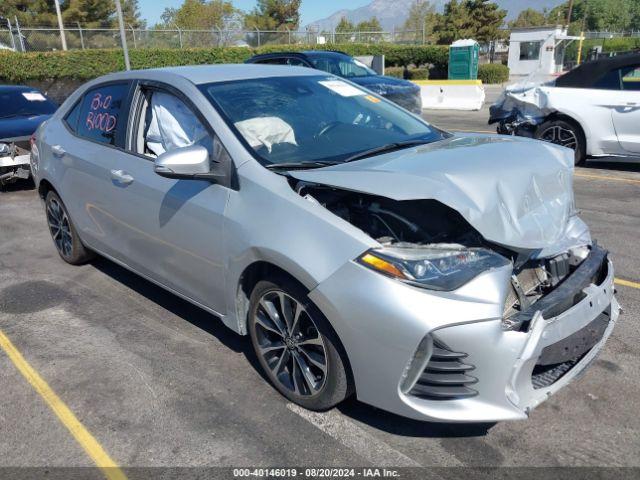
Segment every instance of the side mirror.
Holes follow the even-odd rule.
[[[209,153],[206,148],[200,145],[193,145],[180,148],[161,154],[155,161],[154,171],[159,175],[167,178],[178,179],[207,179],[210,175],[210,166]]]

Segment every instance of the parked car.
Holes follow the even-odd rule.
[[[354,393],[361,401],[407,417],[430,421],[483,422],[526,418],[532,409],[575,378],[594,360],[613,328],[619,314],[607,252],[592,241],[588,229],[575,212],[572,189],[573,153],[564,147],[513,137],[446,133],[373,93],[341,78],[307,68],[269,66],[219,65],[123,72],[102,77],[82,86],[36,134],[31,164],[56,249],[64,261],[79,265],[98,253],[212,313],[237,333],[249,336],[260,365],[271,382],[287,399],[312,410],[328,409]]]
[[[542,84],[522,83],[508,87],[491,109],[489,124],[498,123],[498,133],[532,137],[571,148],[575,153],[575,163],[580,164],[588,157],[614,157],[615,161],[625,160],[640,161],[640,60],[640,54],[630,54],[593,61],[583,64],[552,82]]]
[[[39,91],[33,88],[25,86],[6,86],[0,85],[0,187],[20,179],[26,179],[30,178],[29,160],[30,138],[40,124],[51,116],[56,110],[56,105]]]
[[[316,51],[312,50],[301,52],[282,52],[257,55],[249,59],[246,63],[278,65],[301,66],[321,70],[340,77],[345,78],[378,94],[392,101],[406,109],[418,115],[422,115],[422,100],[420,87],[412,82],[392,77],[380,75],[360,61],[344,53],[335,51]]]

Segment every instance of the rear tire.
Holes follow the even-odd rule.
[[[586,141],[583,133],[581,129],[575,122],[568,120],[551,120],[543,123],[536,129],[535,138],[572,149],[575,152],[574,161],[575,166],[581,165],[586,161]]]
[[[349,377],[346,356],[336,335],[326,318],[309,299],[306,290],[285,275],[258,282],[251,294],[248,323],[248,328],[254,351],[264,372],[278,391],[289,400],[309,410],[320,411],[329,409],[346,399],[353,391]]]
[[[61,258],[66,262],[73,265],[78,265],[86,263],[94,257],[94,253],[86,248],[82,243],[73,224],[66,208],[59,196],[53,191],[49,191],[46,196],[45,201],[45,211],[50,232],[57,251]]]

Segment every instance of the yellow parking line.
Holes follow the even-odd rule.
[[[586,174],[578,172],[577,171],[574,175],[577,177],[605,180],[621,182],[627,183],[640,184],[640,180],[636,179],[614,177],[601,175]]]
[[[633,288],[640,289],[640,283],[621,279],[617,278],[614,279],[615,284]]]
[[[0,329],[0,346],[22,375],[31,385],[56,415],[60,421],[69,431],[80,445],[103,473],[108,480],[127,480],[126,476],[96,440],[71,411],[42,378],[24,358],[4,333]]]

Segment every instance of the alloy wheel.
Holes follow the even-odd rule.
[[[273,290],[265,293],[260,299],[254,314],[254,319],[258,351],[275,381],[288,391],[299,396],[310,397],[319,393],[326,382],[327,372],[327,351],[322,337],[311,316],[303,304],[281,290]]]
[[[69,220],[66,213],[58,201],[52,198],[48,201],[46,209],[48,225],[53,239],[57,249],[64,257],[68,257],[72,255],[73,242]]]
[[[542,140],[569,148],[573,150],[577,149],[579,144],[576,134],[571,130],[557,125],[553,125],[543,131],[539,138]]]

